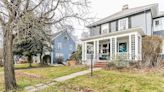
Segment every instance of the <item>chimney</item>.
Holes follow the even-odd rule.
[[[128,4],[124,5],[123,4],[122,11],[129,9],[128,8]]]

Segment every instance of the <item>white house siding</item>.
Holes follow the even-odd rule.
[[[164,30],[164,17],[159,17],[161,18],[157,18],[153,20],[153,24],[154,28],[153,28],[155,33],[155,31],[159,31]],[[159,21],[159,25],[156,26],[155,23],[155,21]]]

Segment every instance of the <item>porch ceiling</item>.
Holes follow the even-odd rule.
[[[143,29],[141,28],[133,28],[129,29],[120,31],[112,32],[107,34],[95,36],[90,37],[82,39],[80,40],[84,41],[89,40],[102,38],[107,37],[120,35],[129,34],[137,32],[138,33],[141,35],[144,35]]]

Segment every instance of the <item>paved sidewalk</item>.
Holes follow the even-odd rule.
[[[90,68],[89,70],[85,70],[80,72],[73,73],[69,75],[64,76],[57,78],[53,79],[51,82],[38,84],[37,85],[25,87],[25,91],[28,92],[35,92],[46,88],[50,86],[54,85],[58,82],[63,82],[63,81],[71,79],[76,77],[90,73]],[[101,68],[93,68],[93,71],[97,71],[102,69]]]

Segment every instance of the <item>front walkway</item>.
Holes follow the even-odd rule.
[[[37,85],[25,87],[25,91],[28,92],[35,92],[46,88],[50,86],[54,85],[58,82],[63,82],[63,81],[71,79],[76,77],[90,73],[90,69],[88,70],[87,70],[75,73],[68,75],[53,79],[51,82],[38,84]],[[93,71],[97,71],[102,69],[101,68],[94,68]]]

